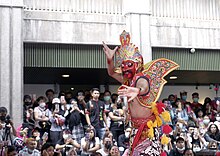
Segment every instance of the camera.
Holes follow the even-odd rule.
[[[90,136],[91,135],[87,132],[85,136],[85,140],[89,140]]]
[[[114,113],[115,116],[120,116],[119,111],[117,110],[115,110]]]
[[[3,117],[2,115],[1,119],[4,123],[5,121],[5,123],[7,126],[10,122],[10,116],[8,115]]]
[[[122,109],[122,103],[117,103],[117,109]]]

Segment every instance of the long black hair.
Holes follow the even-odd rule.
[[[95,146],[96,142],[95,137],[96,139],[96,130],[94,128],[90,128],[90,127],[86,129],[86,133],[90,133],[92,130],[94,134],[93,138],[89,139],[89,146],[88,146],[90,149],[90,145],[93,144],[93,148]]]
[[[211,123],[208,128],[207,132],[209,135],[215,135],[219,134],[219,130],[217,125],[213,123]],[[213,124],[216,128],[216,130],[215,134],[212,133],[211,130],[211,126],[213,126]]]
[[[207,133],[209,136],[211,138],[215,140],[219,140],[220,136],[219,130],[217,125],[213,123],[211,124],[210,124],[208,128]],[[211,131],[211,126],[213,126],[213,124],[216,128],[216,132],[213,134]]]

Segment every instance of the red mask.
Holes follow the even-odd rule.
[[[122,62],[121,67],[122,73],[124,78],[128,79],[132,79],[134,76],[136,72],[136,63],[130,60],[126,60]]]

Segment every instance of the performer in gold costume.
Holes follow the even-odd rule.
[[[166,82],[163,78],[172,71],[179,67],[176,63],[170,60],[163,58],[158,59],[150,62],[144,65],[143,58],[138,49],[134,44],[130,43],[130,34],[124,30],[120,36],[121,47],[115,47],[112,51],[103,41],[103,49],[106,55],[108,67],[108,74],[122,84],[118,89],[118,93],[120,96],[124,96],[128,98],[128,113],[127,117],[131,122],[133,129],[131,137],[131,144],[130,155],[136,156],[140,155],[145,156],[161,155],[161,145],[159,140],[159,134],[157,128],[162,126],[162,118],[165,123],[170,121],[170,117],[169,112],[165,111],[164,104],[160,103],[156,103],[159,97],[163,87]],[[164,144],[168,143],[168,138],[164,134],[160,142]],[[170,132],[170,129],[168,125],[164,125],[163,130],[165,134]],[[114,62],[114,54],[116,57],[116,62]]]

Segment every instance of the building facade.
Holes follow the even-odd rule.
[[[180,79],[179,84],[189,84],[189,80],[183,75],[201,74],[205,74],[209,76],[219,74],[220,65],[218,61],[220,57],[220,2],[217,0],[142,0],[137,1],[129,0],[23,0],[0,0],[0,60],[1,64],[0,71],[1,76],[0,97],[0,106],[4,106],[8,108],[12,117],[18,119],[18,124],[22,116],[22,100],[25,85],[30,84],[65,84],[90,85],[95,84],[100,85],[107,85],[118,84],[115,81],[107,76],[105,58],[101,45],[103,40],[111,46],[120,45],[119,38],[119,34],[124,30],[130,32],[133,43],[138,46],[144,58],[145,63],[153,59],[164,57],[175,61],[180,65],[180,69],[174,74],[179,74],[184,73]],[[217,79],[209,80],[203,80],[197,76],[190,77],[192,84],[201,83],[199,84],[218,83]],[[65,81],[58,76],[67,73],[72,73],[71,78]]]

